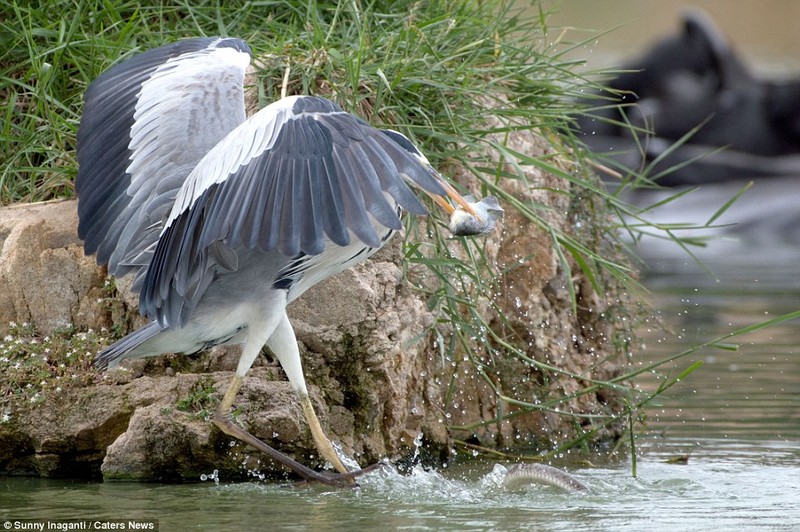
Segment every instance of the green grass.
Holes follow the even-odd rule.
[[[496,194],[505,207],[548,236],[557,254],[572,312],[582,312],[578,278],[602,297],[620,297],[601,318],[614,325],[607,354],[624,362],[636,345],[632,330],[642,310],[623,294],[639,290],[617,239],[619,224],[607,214],[628,215],[641,222],[625,226],[634,237],[657,229],[638,211],[601,187],[566,128],[579,111],[573,101],[596,82],[576,76],[573,63],[562,58],[566,47],[548,44],[544,36],[548,31],[546,13],[530,7],[523,17],[506,3],[452,0],[431,2],[362,0],[336,2],[272,1],[229,2],[187,1],[152,7],[138,1],[42,1],[37,3],[16,1],[0,6],[0,100],[7,103],[0,111],[0,204],[71,197],[76,170],[75,139],[87,84],[111,65],[145,50],[183,37],[225,35],[245,38],[259,59],[258,96],[261,106],[278,98],[281,92],[325,94],[375,125],[401,130],[419,145],[436,167],[461,166],[479,185],[481,195]],[[557,443],[556,453],[575,447],[585,448],[603,428],[638,419],[640,408],[660,392],[644,398],[631,383],[638,371],[625,372],[610,380],[591,380],[529,356],[525,331],[515,331],[496,298],[504,272],[489,264],[480,240],[450,239],[442,220],[408,228],[430,236],[429,244],[405,243],[411,281],[440,319],[430,332],[438,337],[442,361],[466,357],[466,362],[497,394],[503,403],[516,409],[480,424],[496,424],[518,415],[542,410],[576,418],[576,437]],[[511,396],[491,376],[499,359],[511,359],[530,368],[544,381],[562,375],[582,383],[580,391],[534,403]],[[568,187],[550,192],[568,197],[570,232],[549,224],[546,206],[520,200],[499,186],[500,180],[524,180],[523,168],[537,168],[563,179]],[[567,414],[562,407],[567,401],[604,390],[619,397],[615,406],[600,414]],[[500,139],[517,130],[534,130],[552,145],[546,157],[515,152]],[[491,148],[512,164],[505,168],[485,155]],[[694,242],[681,242],[677,229],[670,238],[685,246]],[[450,427],[454,431],[473,431],[476,426]],[[201,411],[208,391],[200,390]],[[498,116],[504,125],[488,126]],[[495,317],[490,324],[485,308]],[[198,407],[192,399],[186,408]],[[636,185],[647,180],[638,175]]]
[[[210,420],[216,407],[220,403],[215,389],[213,379],[206,377],[194,385],[186,396],[179,398],[176,404],[176,409],[183,412],[189,412],[199,419]]]
[[[312,2],[231,2],[220,8],[216,2],[177,2],[169,6],[148,7],[139,2],[83,2],[46,0],[38,3],[12,2],[0,8],[0,96],[6,101],[0,135],[4,148],[0,162],[0,204],[72,196],[75,171],[75,136],[81,112],[81,98],[90,81],[110,66],[148,48],[180,38],[203,35],[231,35],[246,39],[263,62],[261,104],[277,98],[287,66],[290,70],[288,93],[324,93],[378,125],[392,125],[414,136],[437,163],[452,155],[456,142],[470,142],[487,133],[481,121],[487,111],[474,103],[477,96],[512,95],[514,103],[524,100],[525,106],[502,105],[496,112],[531,122],[520,127],[556,128],[562,126],[569,103],[564,100],[574,79],[566,64],[559,64],[520,35],[538,39],[543,19],[509,22],[508,9],[489,2],[477,7],[470,2]]]

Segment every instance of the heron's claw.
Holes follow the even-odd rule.
[[[309,475],[305,478],[292,484],[293,487],[305,486],[314,482],[318,482],[322,484],[338,488],[342,488],[346,487],[351,488],[358,487],[358,484],[351,481],[360,476],[378,469],[387,465],[381,461],[361,469],[347,473],[319,473],[315,472],[314,475]]]

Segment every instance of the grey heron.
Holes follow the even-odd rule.
[[[451,199],[472,217],[476,210],[435,171],[419,150],[401,133],[377,129],[322,97],[292,96],[277,100],[249,118],[245,117],[244,76],[250,61],[250,47],[236,38],[192,38],[146,51],[107,70],[88,86],[78,134],[78,191],[79,231],[87,254],[94,254],[113,276],[133,275],[141,312],[152,321],[98,353],[95,364],[101,368],[113,367],[124,360],[170,353],[193,353],[219,344],[243,344],[238,366],[213,419],[221,430],[254,446],[305,479],[334,484],[350,483],[356,474],[345,467],[321,427],[308,394],[295,335],[285,311],[287,305],[318,282],[369,257],[401,229],[400,210],[420,215],[428,212],[408,185],[415,185],[452,213]],[[248,433],[233,421],[229,412],[246,373],[265,344],[279,361],[298,397],[320,455],[334,465],[339,474],[323,475],[289,458]]]

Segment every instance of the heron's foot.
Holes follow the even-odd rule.
[[[339,488],[354,488],[359,486],[354,481],[357,477],[377,470],[388,465],[382,462],[379,462],[361,469],[347,473],[317,473],[318,477],[314,478],[305,478],[292,484],[293,487],[305,486],[315,482],[319,482],[323,484]]]
[[[358,485],[353,481],[357,477],[385,465],[378,463],[360,470],[344,473],[320,473],[296,461],[290,457],[280,452],[254,436],[235,423],[230,414],[217,411],[214,416],[213,421],[223,432],[248,444],[267,455],[275,461],[283,465],[302,478],[301,484],[316,482],[335,487],[354,487]]]

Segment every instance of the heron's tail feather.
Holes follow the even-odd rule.
[[[99,369],[103,369],[112,368],[118,365],[121,361],[132,358],[139,358],[146,355],[137,351],[144,343],[153,338],[165,328],[157,322],[153,321],[116,342],[97,354],[94,361],[95,366]]]

